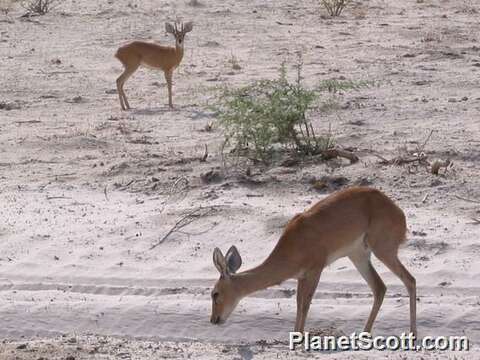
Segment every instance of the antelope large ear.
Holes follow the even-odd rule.
[[[213,260],[214,264],[219,272],[221,276],[228,276],[228,270],[226,261],[224,256],[219,248],[215,248],[213,254]]]
[[[238,250],[233,244],[227,252],[225,258],[227,266],[229,273],[236,273],[239,268],[240,268],[242,264],[242,260]]]
[[[186,33],[192,31],[193,27],[193,22],[190,21],[190,22],[185,23],[184,25],[183,32]]]
[[[165,22],[165,28],[167,33],[175,34],[175,30],[173,25],[172,24],[167,22],[166,24]]]

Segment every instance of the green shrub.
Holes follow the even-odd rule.
[[[249,85],[234,89],[224,88],[215,107],[218,113],[219,124],[225,130],[226,140],[236,151],[249,150],[254,158],[268,163],[275,149],[289,149],[302,154],[315,154],[328,145],[323,139],[316,136],[311,123],[307,116],[318,96],[317,91],[307,89],[302,86],[298,77],[296,82],[292,83],[287,80],[284,64],[281,69],[279,78],[275,80],[261,80]]]
[[[305,88],[301,82],[302,62],[300,54],[296,67],[296,79],[292,82],[288,80],[286,66],[282,64],[279,77],[273,80],[260,80],[238,88],[221,88],[213,108],[217,114],[219,124],[225,134],[225,141],[221,154],[226,155],[224,150],[231,149],[229,158],[239,165],[241,158],[268,163],[274,159],[274,155],[287,151],[303,156],[321,154],[335,146],[331,132],[317,136],[309,118],[312,109],[322,112],[340,109],[340,104],[337,100],[337,93],[349,90],[357,90],[374,85],[374,81],[329,79],[320,82],[314,89]],[[320,99],[320,95],[326,91],[330,94]],[[224,163],[228,160],[224,155]]]

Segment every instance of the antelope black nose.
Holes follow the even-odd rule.
[[[220,320],[220,316],[215,316],[217,317],[212,316],[210,322],[213,324],[219,324]]]

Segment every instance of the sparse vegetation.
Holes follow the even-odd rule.
[[[233,70],[241,70],[242,68],[239,63],[237,58],[232,52],[230,59],[229,58],[228,62]]]
[[[44,15],[51,11],[54,7],[58,6],[62,1],[63,0],[33,0],[22,3],[22,6],[30,13],[38,15]]]
[[[359,90],[363,88],[367,88],[378,85],[375,81],[365,80],[351,80],[327,79],[322,81],[317,85],[316,90],[322,92],[326,91],[331,94],[331,96],[322,101],[319,106],[319,110],[323,112],[330,112],[340,110],[342,106],[337,95],[342,92],[353,90]]]
[[[187,3],[187,5],[194,7],[202,7],[204,6],[203,3],[202,3],[198,0],[189,0]]]
[[[8,18],[10,13],[14,8],[17,2],[18,4],[19,0],[0,0],[0,13],[4,15],[7,19]]]
[[[453,168],[453,162],[448,157],[444,160],[439,159],[429,160],[429,155],[427,155],[426,146],[436,130],[431,130],[423,143],[417,142],[415,149],[409,149],[406,144],[398,148],[399,155],[391,159],[387,159],[377,154],[374,154],[381,160],[380,163],[386,165],[408,166],[408,170],[410,174],[418,172],[418,168],[426,168],[431,173],[435,175],[439,175],[439,171],[441,168],[445,168],[445,174],[449,169]]]
[[[425,33],[424,34],[421,39],[421,42],[425,43],[434,42],[441,42],[441,34],[437,31],[433,30]]]
[[[232,167],[245,166],[245,159],[269,163],[273,160],[275,155],[286,151],[300,156],[315,155],[321,155],[325,158],[340,157],[346,158],[353,162],[357,160],[355,155],[334,148],[335,142],[332,133],[317,135],[309,117],[312,110],[319,110],[323,112],[340,109],[340,104],[334,96],[342,91],[355,90],[375,85],[375,81],[361,81],[329,79],[322,81],[314,89],[308,89],[302,85],[302,71],[303,63],[301,53],[295,65],[296,77],[294,81],[289,81],[285,63],[281,66],[278,79],[272,80],[260,80],[248,85],[238,88],[222,88],[213,109],[217,112],[220,126],[225,131],[225,141],[222,152],[225,156],[225,150],[231,148]],[[326,91],[333,95],[320,101],[320,94]],[[224,166],[228,162],[224,156]]]
[[[460,4],[460,9],[456,12],[460,13],[469,14],[476,14],[479,12],[478,5],[477,5],[471,0],[464,0],[462,4]]]
[[[325,90],[333,94],[337,93],[341,91],[354,90],[358,90],[362,88],[366,88],[371,87],[376,85],[376,81],[364,80],[344,80],[332,79],[328,79],[320,82],[316,89],[321,90],[319,91]]]
[[[266,162],[270,160],[275,149],[282,148],[291,149],[302,154],[315,154],[331,146],[331,142],[317,136],[308,117],[308,113],[318,96],[316,91],[307,89],[301,84],[299,75],[296,82],[292,83],[287,80],[285,63],[281,68],[279,79],[273,80],[261,80],[245,86],[235,89],[224,88],[219,98],[219,102],[215,107],[219,115],[220,124],[225,130],[226,141],[237,151],[250,151],[253,158]]]
[[[322,0],[322,3],[325,8],[330,16],[333,17],[340,16],[345,7],[352,1],[350,0]]]
[[[12,2],[7,0],[4,0],[0,1],[0,12],[6,16],[8,16],[8,14],[11,10],[11,8]]]
[[[339,102],[336,97],[332,96],[322,101],[322,102],[319,106],[319,110],[324,113],[333,112],[341,109],[341,105]]]

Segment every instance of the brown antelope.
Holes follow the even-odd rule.
[[[211,324],[224,323],[242,298],[254,292],[280,283],[293,277],[298,280],[297,295],[297,310],[295,331],[303,332],[308,311],[322,271],[328,265],[340,258],[347,256],[371,288],[374,298],[373,306],[365,326],[365,331],[370,332],[383,300],[386,290],[386,286],[372,265],[370,258],[371,252],[389,268],[404,284],[408,291],[410,302],[410,331],[416,335],[416,280],[404,267],[397,256],[398,248],[406,240],[406,222],[404,213],[394,202],[381,192],[372,188],[356,187],[340,191],[325,198],[306,211],[293,217],[289,222],[274,249],[263,263],[252,269],[236,273],[243,262],[236,247],[232,246],[224,256],[218,247],[213,250],[213,262],[221,275],[211,294],[212,302]]]
[[[185,24],[181,23],[180,31],[177,27],[177,23],[173,25],[169,23],[165,24],[167,33],[171,33],[175,37],[176,43],[175,47],[162,46],[157,44],[139,41],[135,41],[121,47],[116,52],[115,57],[119,59],[124,67],[124,71],[116,80],[120,103],[122,110],[130,109],[130,107],[125,93],[123,87],[128,78],[142,65],[163,71],[167,82],[169,103],[170,108],[173,108],[172,96],[173,74],[174,69],[179,65],[183,57],[184,51],[184,39],[186,34],[192,30],[193,26],[192,21]]]

